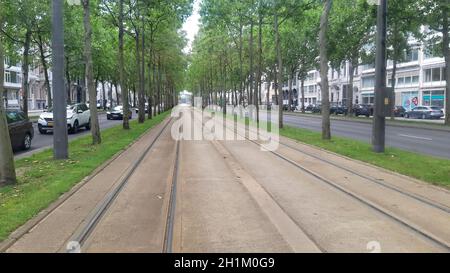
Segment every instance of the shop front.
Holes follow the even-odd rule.
[[[443,90],[431,90],[429,91],[423,91],[422,94],[422,104],[425,106],[433,106],[437,107],[444,108],[445,96],[445,91]]]
[[[409,111],[419,105],[419,92],[417,91],[407,91],[401,93],[401,106],[402,106],[407,110],[405,111]]]

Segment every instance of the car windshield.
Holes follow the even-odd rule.
[[[438,111],[442,110],[438,107],[429,107],[433,110]]]
[[[122,111],[123,107],[121,106],[117,106],[112,110],[117,111]]]

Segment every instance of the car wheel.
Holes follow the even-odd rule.
[[[23,150],[29,150],[31,148],[31,144],[32,138],[30,134],[28,133],[27,133],[24,138],[23,141],[22,146]]]
[[[422,114],[422,119],[426,119],[426,115],[424,114]]]
[[[47,131],[41,128],[38,128],[39,133],[42,134],[46,134],[47,132]]]
[[[91,128],[91,121],[89,118],[89,121],[87,125],[85,126],[86,130],[90,130]]]
[[[77,133],[79,128],[79,124],[77,120],[74,122],[73,128],[72,126],[71,131],[72,134],[76,134]]]

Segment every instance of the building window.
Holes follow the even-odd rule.
[[[405,61],[407,62],[411,62],[418,61],[418,49],[413,49],[411,50],[407,50],[409,51],[405,52]]]
[[[362,104],[374,104],[374,94],[363,94],[362,97]]]
[[[419,76],[413,76],[412,79],[412,83],[419,83]]]
[[[441,68],[433,68],[432,71],[432,81],[440,81],[441,79],[441,74],[440,76]]]
[[[370,63],[372,64],[367,64],[363,65],[363,69],[366,70],[375,68],[375,63]]]
[[[444,74],[445,68],[433,68],[431,69],[426,69],[425,72],[425,82],[430,82],[443,81],[444,79]]]
[[[398,85],[403,85],[405,82],[403,77],[399,78],[398,79]]]
[[[445,99],[444,90],[433,90],[431,91],[424,91],[422,95],[422,99],[424,107],[425,106],[432,106],[439,107],[443,108]]]
[[[371,76],[367,77],[363,77],[362,80],[362,86],[363,88],[367,88],[374,87],[375,85],[375,78],[374,76]]]
[[[10,83],[11,83],[11,73],[8,71],[6,71],[5,74],[5,82]]]

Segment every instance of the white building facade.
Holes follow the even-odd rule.
[[[4,105],[13,108],[18,108],[22,105],[24,93],[22,91],[22,75],[21,64],[13,64],[8,57],[5,57],[4,86],[4,94],[1,94]],[[29,76],[28,83],[29,81],[28,104],[29,110],[43,110],[47,105],[47,93],[45,86],[44,72],[41,65],[30,66]],[[51,86],[51,71],[49,71],[50,83]]]
[[[395,84],[395,105],[403,106],[407,111],[419,105],[428,106],[436,106],[441,108],[445,108],[445,92],[446,84],[444,76],[445,58],[433,56],[423,45],[413,45],[405,57],[405,61],[397,64]],[[375,93],[375,64],[364,64],[356,67],[354,71],[353,88],[353,97],[352,99],[354,104],[373,104]],[[349,75],[349,64],[347,63],[338,70],[329,68],[330,103],[344,104],[348,101]],[[305,105],[320,103],[321,101],[319,84],[320,76],[319,71],[313,70],[308,73],[308,77],[304,83],[305,99]],[[389,60],[387,68],[387,83],[388,87],[392,86],[392,82],[393,62]],[[299,92],[299,97],[298,101],[301,102],[301,92]],[[298,85],[296,88],[301,89]]]

